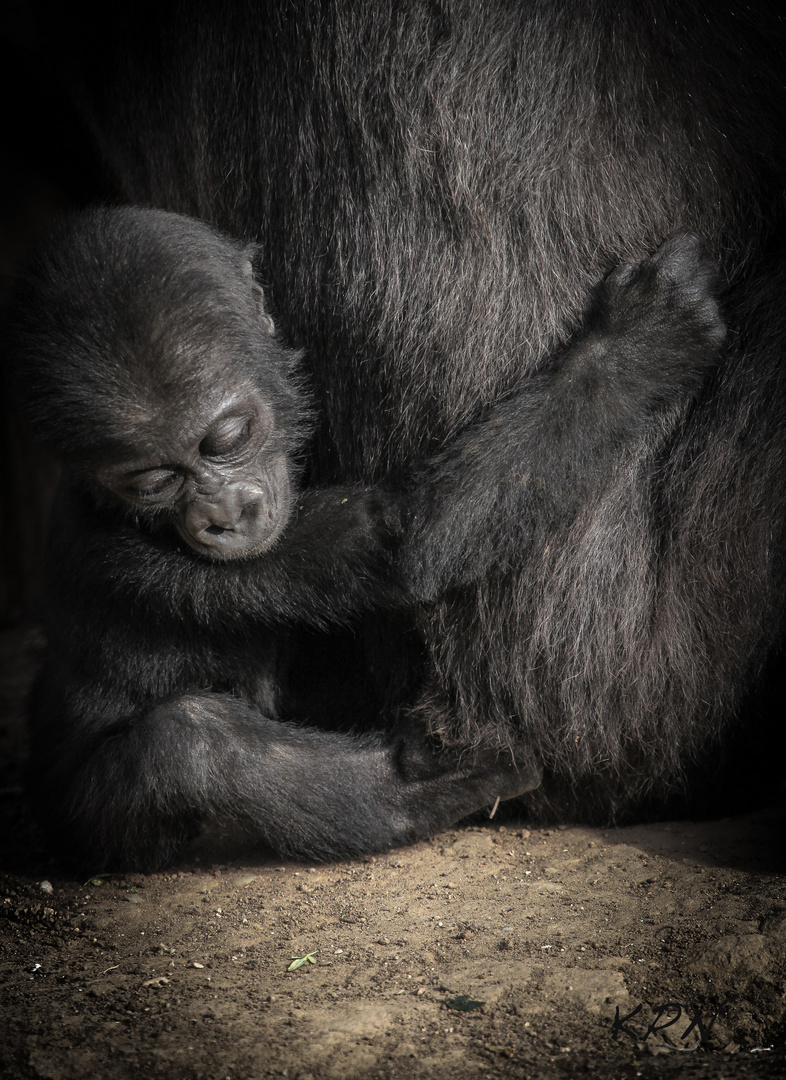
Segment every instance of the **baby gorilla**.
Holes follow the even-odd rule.
[[[398,612],[505,559],[510,544],[521,548],[542,523],[569,515],[666,408],[685,404],[717,357],[723,329],[714,295],[714,277],[694,237],[675,237],[639,267],[619,270],[601,286],[584,334],[556,360],[550,373],[529,381],[421,471],[411,496],[358,487],[296,490],[310,424],[308,400],[298,373],[299,355],[280,345],[252,272],[253,250],[193,220],[155,210],[94,210],[66,222],[37,254],[16,292],[11,335],[17,382],[36,430],[66,466],[52,519],[47,588],[47,652],[30,703],[31,760],[41,820],[64,859],[104,869],[161,867],[207,821],[232,822],[282,853],[322,859],[360,854],[426,836],[481,808],[538,786],[541,771],[531,747],[449,753],[408,723],[384,736],[307,728],[280,720],[278,644],[286,626],[341,626],[361,611]],[[531,518],[518,536],[497,536],[492,516],[481,553],[455,527],[455,506],[493,513],[495,501],[516,498]],[[402,522],[410,521],[397,568]]]
[[[199,223],[164,213],[100,210],[66,224],[42,258],[35,276],[36,301],[26,308],[35,322],[35,349],[25,361],[26,390],[37,430],[100,491],[113,493],[147,529],[170,524],[193,550],[214,559],[242,559],[268,549],[280,535],[292,511],[294,460],[307,433],[305,403],[295,372],[299,356],[278,343],[260,286],[253,281],[250,249],[221,237]],[[62,357],[57,367],[48,358],[50,353]]]

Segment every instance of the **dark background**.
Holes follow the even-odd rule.
[[[5,103],[0,138],[0,321],[5,308],[14,277],[25,258],[31,242],[57,215],[90,202],[111,199],[113,194],[85,129],[50,64],[44,61],[36,46],[35,31],[21,4],[5,3],[0,16],[0,99]],[[0,335],[0,370],[3,376],[2,415],[0,426],[2,465],[0,472],[0,565],[0,626],[7,628],[35,618],[47,505],[57,470],[34,442],[11,404],[5,380],[4,352]]]

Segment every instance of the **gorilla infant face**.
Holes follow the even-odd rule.
[[[253,248],[218,234],[205,224],[160,211],[122,208],[92,210],[66,221],[40,249],[19,286],[19,317],[13,330],[26,381],[19,388],[37,431],[92,489],[98,502],[119,504],[141,528],[173,528],[192,549],[213,560],[239,559],[259,554],[276,542],[291,511],[294,465],[306,430],[307,412],[297,374],[298,355],[280,344],[252,269]]]
[[[180,404],[174,416],[159,408],[131,446],[127,457],[95,470],[97,483],[144,515],[169,518],[184,541],[199,553],[214,559],[237,559],[261,553],[276,541],[289,518],[292,487],[288,455],[276,447],[275,419],[269,404],[253,386],[229,386],[211,389],[190,409]]]

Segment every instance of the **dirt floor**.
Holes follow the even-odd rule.
[[[285,864],[249,854],[217,864],[203,844],[169,873],[76,881],[59,876],[40,848],[23,804],[21,702],[31,654],[23,634],[6,634],[0,706],[0,1074],[4,1080],[157,1077],[218,1080],[404,1078],[708,1078],[786,1077],[786,879],[780,855],[784,813],[777,811],[710,823],[677,822],[603,831],[582,828],[531,830],[523,823],[489,821],[450,830],[428,843],[351,863],[323,866]]]

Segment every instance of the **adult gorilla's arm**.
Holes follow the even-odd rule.
[[[601,285],[585,328],[549,369],[529,379],[515,396],[491,408],[487,416],[427,464],[418,477],[399,566],[402,579],[419,600],[430,601],[449,588],[479,580],[492,568],[520,562],[536,538],[546,539],[557,526],[563,525],[589,500],[602,495],[616,465],[656,427],[680,415],[705,382],[708,371],[717,363],[726,331],[717,300],[717,273],[697,236],[680,233],[662,245],[653,256],[636,266],[618,268]]]

